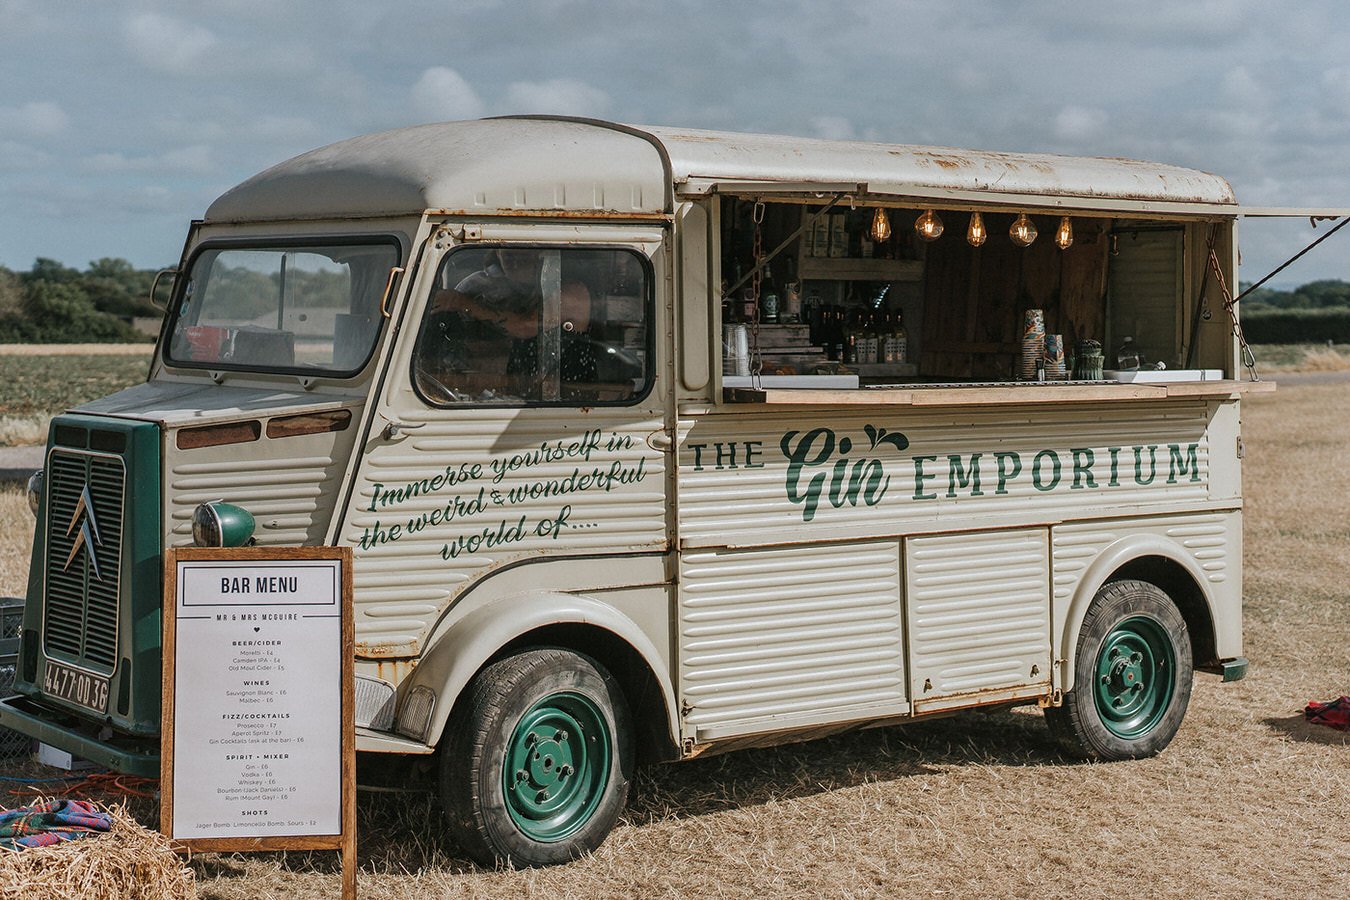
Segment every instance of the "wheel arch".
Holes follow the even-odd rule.
[[[639,749],[659,759],[678,752],[678,733],[673,688],[668,678],[662,677],[664,659],[649,637],[629,618],[613,606],[591,597],[556,592],[533,592],[527,595],[504,597],[473,611],[440,638],[426,653],[409,680],[409,691],[425,686],[436,695],[422,741],[433,746],[440,744],[448,721],[473,677],[489,664],[522,649],[547,646],[571,650],[590,656],[611,672],[622,687],[633,718]]]
[[[680,751],[672,727],[673,694],[665,691],[652,668],[635,647],[613,631],[589,623],[563,622],[537,628],[514,639],[485,664],[523,650],[540,647],[554,647],[575,651],[596,660],[615,677],[627,701],[640,760],[653,762],[679,759]]]
[[[1063,661],[1061,683],[1066,691],[1074,684],[1076,649],[1083,619],[1089,605],[1104,585],[1112,581],[1131,579],[1151,583],[1166,593],[1181,614],[1188,630],[1194,662],[1197,669],[1216,661],[1215,600],[1205,588],[1206,578],[1193,557],[1175,542],[1151,535],[1123,538],[1104,549],[1086,570],[1073,595],[1064,623],[1058,655]]]

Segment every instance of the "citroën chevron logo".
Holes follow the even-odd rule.
[[[95,547],[102,545],[94,507],[88,484],[86,482],[66,530],[66,536],[72,535],[78,525],[79,535],[72,545],[65,563],[63,570],[67,570],[82,546],[86,549],[90,566],[96,579],[101,581],[102,578]]]

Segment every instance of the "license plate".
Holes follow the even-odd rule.
[[[68,701],[98,713],[106,713],[108,696],[108,679],[77,670],[49,660],[46,664],[43,685],[43,690],[46,695]]]

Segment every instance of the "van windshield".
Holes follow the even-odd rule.
[[[393,241],[376,244],[345,243],[208,248],[195,255],[174,312],[174,321],[165,359],[185,366],[314,374],[349,375],[362,368],[370,355],[381,323],[380,304],[393,267],[398,264],[399,248]]]

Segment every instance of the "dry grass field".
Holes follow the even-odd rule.
[[[50,418],[71,406],[109,394],[145,379],[153,349],[153,344],[131,344],[31,345],[0,344],[0,447],[45,443]]]
[[[963,897],[1350,897],[1350,735],[1304,724],[1300,712],[1306,702],[1350,692],[1350,382],[1287,386],[1244,406],[1246,454],[1246,637],[1252,671],[1245,681],[1222,686],[1216,676],[1198,675],[1188,719],[1171,747],[1154,760],[1090,765],[1060,756],[1035,710],[970,715],[777,748],[743,752],[640,771],[626,818],[592,857],[549,870],[485,871],[453,855],[434,804],[417,794],[363,793],[359,799],[360,895],[364,898],[451,897],[555,898],[570,897],[930,896]],[[332,854],[201,855],[194,862],[203,898],[317,898],[334,896],[338,882]],[[16,489],[0,493],[0,591],[21,593],[27,565],[23,553],[33,521]]]

